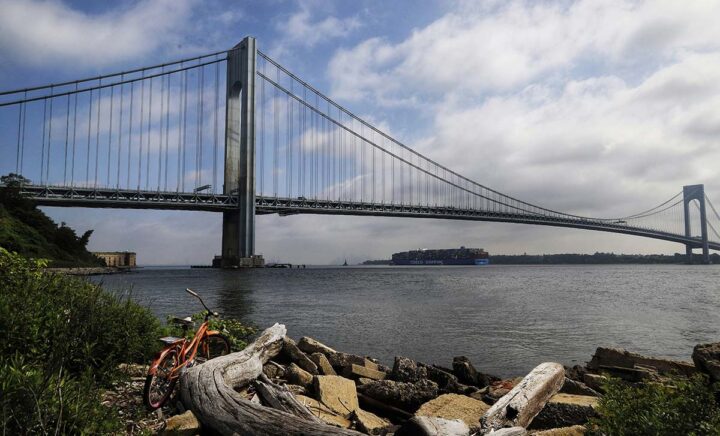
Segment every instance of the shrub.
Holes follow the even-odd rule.
[[[589,435],[611,435],[616,436],[639,435],[674,436],[680,435],[697,436],[720,436],[720,408],[715,401],[712,389],[707,384],[703,376],[698,375],[690,379],[674,379],[670,384],[649,383],[635,387],[616,379],[610,379],[605,386],[606,393],[599,401],[598,411],[600,416],[592,419],[589,426],[590,430]]]
[[[0,248],[0,338],[0,378],[2,385],[0,396],[3,424],[16,426],[7,434],[54,433],[56,427],[63,433],[103,433],[104,426],[115,425],[105,412],[109,410],[98,403],[98,389],[109,384],[119,376],[119,363],[146,362],[158,349],[159,322],[149,310],[131,301],[128,295],[110,294],[83,279],[44,273],[41,268],[46,264],[42,261],[32,261]]]
[[[247,325],[236,319],[230,318],[217,318],[211,317],[209,320],[209,329],[219,331],[229,339],[232,352],[239,351],[246,347],[251,336],[257,333],[257,329],[253,326]],[[167,334],[175,336],[182,336],[182,328],[170,323],[171,317],[168,317],[168,321]],[[192,315],[191,317],[197,326],[204,321],[206,311],[202,311]],[[194,332],[188,330],[187,337],[191,338]]]

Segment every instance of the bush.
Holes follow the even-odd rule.
[[[648,383],[638,387],[634,387],[616,379],[610,379],[605,386],[606,394],[600,399],[598,409],[599,417],[591,419],[589,435],[611,435],[615,436],[636,435],[675,436],[679,435],[698,436],[720,436],[720,409],[715,400],[712,389],[707,384],[703,376],[698,375],[690,379],[674,379],[670,384]]]
[[[111,384],[120,374],[118,368],[119,363],[145,363],[158,349],[159,322],[149,310],[131,301],[128,295],[111,294],[82,279],[59,275],[47,274],[42,271],[44,261],[31,261],[0,248],[0,338],[0,355],[2,419],[8,434],[55,433],[55,426],[65,433],[98,433],[106,425],[114,425],[97,399],[99,388]]]
[[[230,318],[217,318],[211,317],[209,321],[209,329],[219,331],[229,339],[231,346],[231,352],[240,351],[246,347],[251,336],[257,333],[257,329],[253,326],[247,325],[236,319]],[[168,321],[167,334],[174,336],[182,336],[183,332],[181,327],[171,324],[170,321],[172,317],[168,317]],[[197,326],[204,321],[206,311],[202,311],[192,315],[191,317]],[[195,331],[188,331],[187,337],[191,339]]]

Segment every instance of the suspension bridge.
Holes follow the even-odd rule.
[[[249,36],[231,50],[106,75],[29,88],[0,92],[0,123],[5,133],[0,143],[3,158],[0,171],[22,176],[22,193],[44,206],[221,211],[223,215],[222,264],[225,268],[252,265],[255,253],[255,214],[315,214],[437,218],[557,226],[641,236],[683,244],[691,260],[693,249],[702,248],[704,262],[709,262],[709,250],[720,250],[720,215],[701,185],[689,185],[657,206],[622,217],[598,218],[560,212],[514,198],[474,181],[426,157],[346,109],[256,48],[256,40]]]

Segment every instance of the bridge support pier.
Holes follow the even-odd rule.
[[[237,195],[238,202],[236,210],[223,212],[222,257],[221,264],[222,268],[235,268],[245,266],[261,266],[262,260],[254,255],[255,227],[255,121],[256,42],[254,37],[247,37],[227,53],[227,82],[226,107],[224,193],[230,195]]]
[[[689,185],[683,187],[683,200],[684,212],[685,236],[691,238],[692,236],[692,230],[690,218],[690,203],[695,200],[699,202],[700,220],[700,232],[701,232],[699,244],[686,244],[686,254],[688,263],[693,263],[693,249],[699,245],[702,249],[702,253],[703,263],[710,264],[709,251],[709,246],[707,224],[706,209],[704,189],[704,185],[700,184],[698,185]]]

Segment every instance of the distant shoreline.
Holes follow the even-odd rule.
[[[672,255],[656,254],[645,255],[634,254],[594,253],[596,254],[551,254],[531,255],[527,254],[517,255],[490,255],[490,265],[592,265],[615,264],[688,264],[686,254],[676,253]],[[367,260],[361,265],[392,265],[391,259]],[[710,256],[711,263],[720,264],[720,255],[714,253]],[[702,263],[701,255],[695,254],[693,263]]]
[[[45,268],[46,272],[69,275],[80,276],[105,275],[111,274],[128,273],[136,268],[112,267],[70,267],[68,268]]]

